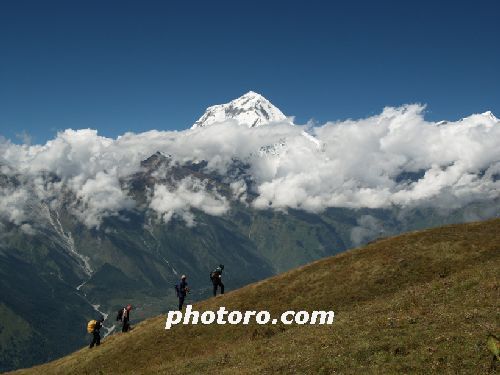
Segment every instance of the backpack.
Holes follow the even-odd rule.
[[[176,284],[174,285],[175,289],[177,298],[178,296],[179,298],[179,294],[180,288],[179,284]]]
[[[97,322],[96,320],[92,320],[88,322],[87,329],[88,333],[93,333],[94,330]]]
[[[123,308],[122,308],[118,311],[116,319],[118,321],[122,320],[123,316]]]
[[[212,281],[216,280],[220,278],[221,274],[222,273],[220,268],[218,267],[210,273],[210,278]]]

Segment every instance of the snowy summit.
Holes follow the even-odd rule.
[[[273,122],[289,122],[288,118],[276,107],[261,95],[250,90],[249,92],[238,98],[233,100],[229,103],[217,105],[209,107],[201,117],[193,124],[192,129],[204,127],[211,125],[215,123],[222,122],[229,120],[236,120],[241,125],[245,125],[249,127],[258,127]]]

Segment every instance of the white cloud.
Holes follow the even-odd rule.
[[[231,190],[234,197],[234,198],[239,200],[240,202],[245,203],[247,198],[247,185],[245,181],[241,180],[236,180],[238,181],[231,182],[230,185]]]
[[[351,230],[351,240],[353,245],[357,246],[370,240],[376,239],[378,237],[383,236],[384,232],[383,224],[379,220],[374,217],[370,215],[362,215],[357,221],[358,225]]]
[[[21,225],[20,228],[24,233],[31,236],[36,234],[37,232],[33,227],[32,225],[25,223]]]
[[[206,184],[202,181],[187,177],[180,181],[176,187],[170,189],[164,185],[156,185],[154,191],[149,207],[158,213],[164,222],[168,222],[174,217],[178,217],[184,220],[189,227],[195,225],[192,209],[198,209],[209,215],[221,215],[225,213],[229,210],[229,204],[226,199],[214,191],[207,191]]]
[[[86,180],[76,193],[77,201],[74,206],[74,214],[79,217],[83,223],[90,227],[98,227],[101,222],[103,217],[117,214],[119,210],[133,208],[135,203],[121,187],[116,172],[116,167],[109,172],[98,171],[95,177]]]
[[[154,130],[138,134],[128,133],[114,139],[99,136],[95,130],[65,130],[44,145],[16,145],[4,140],[0,144],[0,162],[4,174],[19,173],[30,178],[39,197],[48,201],[59,198],[64,188],[69,189],[78,200],[73,206],[74,213],[88,226],[98,226],[104,217],[135,206],[120,180],[140,170],[140,162],[157,151],[172,155],[174,161],[207,160],[209,169],[224,174],[235,157],[249,164],[253,185],[249,187],[243,178],[229,181],[234,200],[245,200],[249,191],[258,195],[252,204],[257,209],[272,207],[276,209],[298,208],[317,213],[328,207],[379,207],[423,205],[442,207],[460,207],[474,201],[489,200],[500,197],[500,122],[490,114],[473,115],[460,121],[437,124],[423,119],[423,106],[409,105],[398,108],[385,108],[381,114],[366,119],[329,122],[321,126],[293,126],[287,123],[252,128],[237,126],[230,121],[203,128],[174,132]],[[176,215],[193,224],[193,209],[199,209],[211,215],[221,215],[228,211],[229,202],[197,180],[187,179],[170,189],[162,185],[155,187],[149,206],[167,220]],[[22,207],[26,192],[4,188],[1,193],[0,214],[14,222],[21,223],[25,214]],[[419,175],[418,181],[398,177],[403,173]],[[40,176],[42,172],[58,176],[49,182]],[[316,138],[304,136],[305,129]]]
[[[28,219],[28,214],[26,210],[26,203],[30,197],[29,192],[25,189],[21,187],[15,189],[11,187],[0,187],[0,216],[9,221],[17,225],[21,225],[24,221]]]

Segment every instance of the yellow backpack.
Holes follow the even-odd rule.
[[[93,332],[97,322],[95,321],[97,320],[92,320],[88,322],[87,329],[88,333],[92,333]]]

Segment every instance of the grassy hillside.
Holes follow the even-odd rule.
[[[337,319],[332,326],[290,325],[176,326],[169,331],[164,330],[165,317],[161,316],[142,322],[129,334],[117,334],[106,339],[101,347],[90,350],[86,348],[48,364],[16,372],[21,374],[74,373],[181,373],[326,373],[487,373],[491,358],[485,344],[488,332],[499,332],[500,219],[485,222],[451,226],[411,233],[378,241],[367,246],[337,255],[206,301],[196,304],[198,310],[216,310],[220,305],[232,310],[268,310],[276,314],[289,310],[334,310]]]

